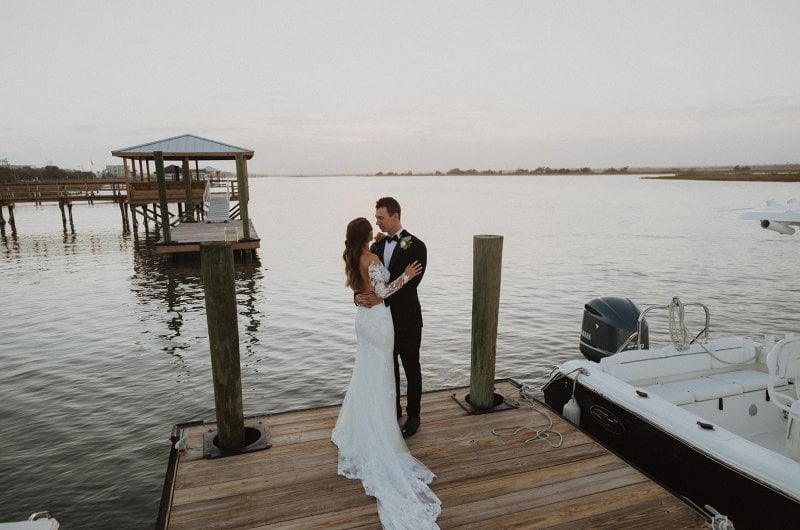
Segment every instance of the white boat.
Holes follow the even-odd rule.
[[[543,388],[546,404],[660,483],[710,513],[721,513],[737,528],[797,528],[800,523],[800,392],[797,380],[800,375],[800,336],[765,337],[763,341],[736,337],[708,339],[708,309],[702,303],[683,303],[675,297],[670,304],[633,312],[638,315],[632,323],[616,321],[633,303],[626,299],[604,298],[587,303],[581,334],[581,351],[598,361],[576,360],[561,364]],[[668,309],[672,344],[649,350],[644,316],[655,309]],[[684,307],[695,306],[705,309],[706,326],[693,341],[685,326]]]
[[[758,220],[762,228],[786,235],[793,235],[796,227],[800,228],[800,203],[795,199],[791,199],[784,203],[778,203],[772,199],[767,201],[765,207],[752,209],[745,212],[740,215],[740,219],[749,220]]]
[[[37,512],[30,515],[28,519],[24,521],[0,523],[0,530],[58,530],[60,526],[59,522],[48,512]]]

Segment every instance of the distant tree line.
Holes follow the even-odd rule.
[[[97,177],[93,172],[85,171],[62,169],[57,166],[50,165],[42,168],[24,167],[16,167],[0,166],[0,182],[58,180],[81,179],[92,179]]]
[[[389,172],[383,173],[385,172],[380,172],[376,173],[376,176],[393,176],[404,175],[409,176],[413,175],[412,171],[408,171],[405,173]]]
[[[628,166],[620,168],[610,168],[603,170],[594,170],[588,167],[576,168],[553,168],[541,166],[535,169],[530,169],[520,168],[513,170],[485,170],[469,169],[463,170],[459,168],[454,168],[444,173],[437,171],[433,175],[448,175],[452,176],[471,175],[482,175],[486,176],[499,175],[539,175],[562,174],[597,174],[601,173],[612,174],[628,173]],[[405,173],[387,172],[377,172],[376,176],[414,175],[411,171]]]
[[[715,173],[721,174],[728,173],[750,173],[752,170],[751,166],[747,165],[737,165],[730,167],[721,168],[723,167],[695,168],[687,168],[674,170],[676,174],[690,174]]]

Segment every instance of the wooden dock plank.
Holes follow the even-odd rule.
[[[653,514],[657,521],[667,518],[672,528],[683,528],[691,526],[692,520],[686,520],[681,516],[676,519],[671,514],[686,514],[684,509],[675,510],[675,505],[682,509],[682,504],[675,498],[665,503],[662,489],[653,482],[644,482],[618,488],[612,496],[605,491],[585,496],[578,503],[572,498],[522,510],[502,516],[502,525],[510,527],[537,527],[573,529],[603,526],[610,520],[612,528],[619,528],[619,521],[625,520],[627,511],[636,514],[638,518],[644,518],[643,512],[649,517]],[[656,498],[660,504],[642,510],[642,506]],[[649,521],[645,525],[643,520],[643,527],[651,528],[659,525]],[[632,520],[630,526],[636,526]],[[480,524],[485,526],[485,521]]]
[[[706,519],[540,404],[482,415],[469,415],[453,398],[452,389],[426,393],[423,397],[423,424],[418,434],[408,440],[409,450],[436,473],[432,488],[442,501],[443,510],[438,522],[441,528],[513,527],[517,528],[592,527],[637,528],[702,528]],[[187,426],[190,450],[178,458],[175,479],[169,487],[171,501],[167,516],[167,527],[174,530],[186,528],[266,529],[277,528],[380,528],[375,499],[365,495],[361,482],[340,477],[336,472],[338,454],[329,437],[338,415],[339,407],[322,408],[249,418],[247,423],[259,421],[268,426],[272,448],[264,451],[211,460],[201,458],[202,434],[214,425]],[[553,448],[545,439],[524,443],[537,431],[552,426],[550,442],[557,442],[556,430],[564,436],[562,445]],[[510,381],[501,381],[496,388],[499,393],[516,397],[517,389]],[[510,436],[498,436],[491,431],[498,428],[509,429]],[[515,433],[508,428],[522,426],[528,428]]]

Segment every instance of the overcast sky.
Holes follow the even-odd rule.
[[[110,151],[188,133],[255,150],[250,173],[289,174],[520,168],[720,165],[800,162],[800,1],[781,1],[629,1],[441,0],[133,1],[3,0],[0,4],[0,157],[14,163],[98,170],[119,162]]]

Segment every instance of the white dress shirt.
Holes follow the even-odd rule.
[[[387,241],[384,246],[383,257],[383,262],[386,268],[388,269],[393,253],[399,242],[393,241]],[[402,227],[394,234],[389,234],[389,238],[395,235],[399,235],[402,231]]]

